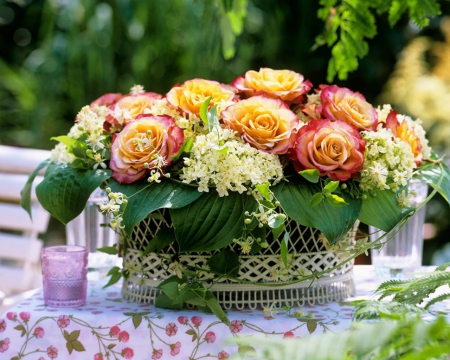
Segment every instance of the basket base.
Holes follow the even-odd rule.
[[[305,305],[322,304],[335,301],[340,301],[353,295],[355,290],[353,278],[353,272],[350,271],[340,275],[325,277],[315,280],[313,284],[309,281],[300,282],[292,285],[276,286],[252,285],[233,283],[214,285],[211,289],[221,306],[225,309],[237,309],[241,310],[245,308],[254,309],[274,306],[279,307],[286,304],[302,306]],[[131,276],[123,281],[122,294],[125,299],[133,301],[154,304],[156,298],[161,292],[157,287],[161,281],[140,278]]]

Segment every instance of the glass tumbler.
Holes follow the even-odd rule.
[[[394,236],[396,229],[389,233],[383,240],[387,240],[392,237],[383,247],[381,250],[371,249],[371,255],[372,263],[378,276],[382,278],[405,278],[412,274],[421,267],[422,263],[423,243],[423,228],[425,217],[426,207],[424,206],[414,214],[399,232]],[[426,198],[428,193],[428,184],[416,180],[412,180],[409,187],[409,191],[416,191],[411,202],[411,206],[416,206],[423,202]],[[371,241],[374,241],[386,233],[371,226],[370,225],[369,230]]]
[[[88,248],[81,246],[75,246],[62,245],[56,246],[44,247],[41,252],[43,283],[44,299],[46,306],[61,307],[76,307],[84,305],[86,300],[88,263]]]
[[[118,255],[110,255],[103,252],[97,251],[98,248],[112,246],[119,242],[119,236],[108,225],[111,220],[100,212],[99,206],[107,200],[106,192],[100,189],[96,189],[90,197],[82,213],[66,225],[66,231],[67,245],[75,245],[86,246],[89,252],[88,261],[88,280],[96,280],[105,278],[107,273],[113,266],[117,265],[118,259]]]

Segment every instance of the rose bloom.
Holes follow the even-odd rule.
[[[6,314],[8,320],[15,321],[17,317],[17,313],[15,312],[8,312],[7,315]]]
[[[114,134],[111,149],[111,156],[110,167],[113,171],[113,178],[120,183],[132,183],[144,177],[153,168],[162,168],[170,164],[172,160],[171,156],[177,153],[181,147],[184,141],[184,137],[182,129],[175,125],[175,120],[169,116],[142,115],[137,119],[128,123],[120,133]]]
[[[262,96],[255,96],[239,102],[226,108],[221,114],[225,125],[234,130],[247,142],[252,146],[260,150],[273,154],[285,154],[292,146],[294,133],[299,122],[296,114],[290,110],[286,103],[278,99],[273,99]]]
[[[91,102],[90,106],[95,106],[93,105],[102,106],[110,106],[119,100],[123,95],[124,94],[118,93],[107,93],[92,102]]]
[[[374,107],[366,101],[364,96],[358,92],[354,92],[346,88],[341,88],[335,85],[323,86],[320,94],[320,98],[322,103],[322,113],[324,118],[339,120],[355,126],[359,130],[375,130],[378,123],[378,116]]]
[[[124,125],[135,118],[149,110],[156,100],[161,99],[162,95],[156,93],[150,92],[146,92],[133,95],[127,95],[123,97],[119,100],[111,105],[109,109],[109,113],[105,120],[107,123],[114,124],[122,124]]]
[[[194,79],[186,81],[183,85],[174,86],[166,95],[166,98],[169,104],[184,111],[184,112],[198,115],[202,104],[206,101],[208,97],[211,97],[210,106],[219,103],[223,103],[236,101],[236,96],[234,88],[219,83],[215,81],[200,79]]]
[[[28,321],[30,318],[31,314],[28,312],[20,312],[19,314],[20,318],[24,321]]]
[[[179,316],[178,318],[178,322],[183,325],[183,324],[187,324],[188,322],[188,317],[186,316]]]
[[[301,128],[297,134],[293,151],[290,155],[296,171],[308,169],[315,169],[319,170],[321,176],[327,176],[333,180],[345,181],[353,177],[357,177],[363,165],[364,159],[365,142],[360,136],[358,130],[354,127],[342,121],[320,120],[313,120]]]
[[[390,129],[397,138],[399,138],[409,144],[412,154],[413,152],[415,162],[418,167],[423,160],[422,147],[419,137],[416,134],[413,128],[408,126],[408,122],[405,120],[400,123],[397,117],[398,113],[394,111],[390,111],[386,119],[386,128]]]
[[[268,68],[262,68],[257,72],[252,70],[246,72],[244,76],[241,76],[235,79],[232,83],[239,91],[244,93],[246,97],[251,97],[257,95],[264,95],[271,98],[281,99],[289,103],[298,103],[302,101],[305,94],[311,89],[312,85],[309,79],[305,81],[303,75],[290,70],[275,70]]]
[[[94,360],[104,360],[103,354],[102,353],[98,353],[94,355]]]

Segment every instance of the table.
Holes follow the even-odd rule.
[[[0,360],[15,359],[30,359],[34,360],[55,359],[92,359],[97,360],[116,359],[151,360],[172,358],[189,360],[209,358],[224,360],[237,353],[241,355],[256,350],[249,346],[245,347],[234,344],[224,343],[226,339],[249,336],[264,335],[272,337],[304,337],[328,331],[338,332],[349,328],[351,324],[352,306],[346,301],[297,308],[288,313],[273,309],[228,311],[231,327],[221,323],[215,316],[192,310],[175,311],[156,308],[149,305],[134,303],[122,299],[119,284],[102,290],[103,281],[90,281],[86,305],[78,308],[51,308],[44,305],[42,292],[38,291],[30,298],[18,304],[0,319]],[[354,266],[356,293],[350,300],[368,298],[380,282],[377,278],[371,266]],[[435,305],[435,309],[450,311],[450,302]]]

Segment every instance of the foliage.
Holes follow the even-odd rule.
[[[358,59],[367,55],[369,47],[366,39],[371,39],[376,35],[377,31],[375,12],[379,15],[388,13],[390,26],[395,25],[402,15],[407,12],[412,21],[419,27],[426,27],[429,23],[429,19],[441,13],[438,0],[418,1],[380,0],[375,1],[355,0],[320,0],[321,7],[318,12],[318,17],[325,22],[324,32],[316,38],[316,46],[326,45],[332,48],[332,56],[329,63],[327,80],[331,82],[336,75],[342,80],[347,78],[349,72],[356,70],[359,64]]]
[[[300,339],[289,339],[259,338],[255,337],[247,338],[240,338],[236,341],[241,345],[250,345],[262,349],[257,359],[266,360],[284,359],[301,360],[305,359],[326,360],[354,360],[358,359],[383,360],[392,359],[415,360],[448,359],[450,348],[448,341],[450,334],[450,325],[444,318],[440,317],[431,322],[425,322],[417,318],[398,321],[382,321],[378,323],[354,323],[351,329],[345,332],[335,333],[328,332],[318,336],[314,335]]]

